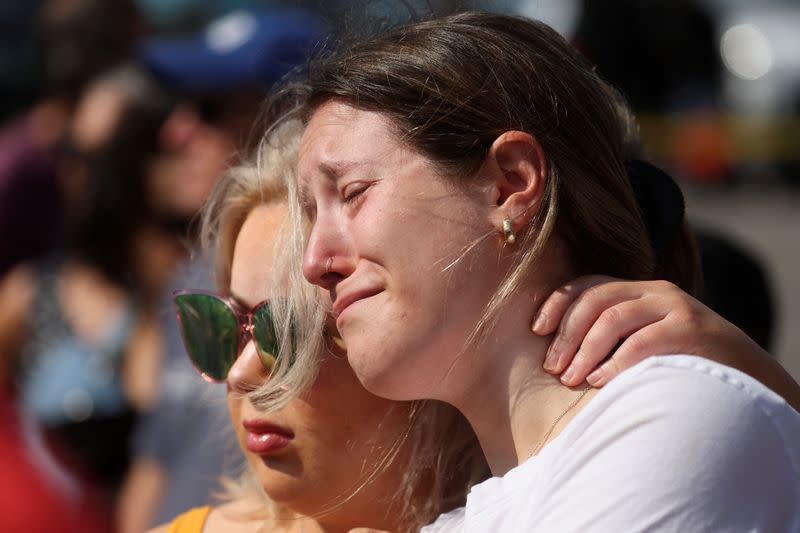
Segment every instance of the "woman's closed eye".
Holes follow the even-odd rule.
[[[363,194],[372,184],[373,182],[359,181],[349,183],[342,188],[341,193],[342,201],[346,204],[353,204],[360,199],[363,198]]]

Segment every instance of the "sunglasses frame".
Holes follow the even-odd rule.
[[[172,301],[180,327],[181,335],[187,355],[192,365],[205,381],[216,384],[225,383],[227,379],[215,379],[204,372],[198,367],[189,351],[190,344],[186,338],[186,329],[183,324],[177,298],[181,296],[198,295],[206,296],[215,298],[224,304],[233,314],[237,321],[238,335],[238,342],[234,362],[240,356],[245,344],[251,340],[256,344],[256,349],[260,350],[254,331],[254,315],[261,308],[270,304],[270,299],[263,300],[248,310],[243,310],[238,302],[230,296],[226,297],[211,291],[199,289],[183,289],[172,291]]]

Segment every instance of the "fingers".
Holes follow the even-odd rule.
[[[577,352],[561,378],[563,383],[570,386],[574,386],[584,381],[590,373],[605,359],[613,352],[619,341],[648,326],[665,318],[667,312],[639,300],[633,300],[624,302],[606,309],[602,312],[586,334]],[[626,361],[617,360],[613,363],[624,369]],[[568,361],[570,353],[565,353],[561,356]],[[602,372],[594,376],[595,382]],[[592,385],[599,386],[590,381]],[[637,360],[630,364],[636,364]]]
[[[587,282],[594,284],[577,295],[572,297],[568,307],[561,317],[557,332],[552,340],[545,358],[544,365],[545,370],[552,373],[560,373],[564,371],[572,360],[590,329],[603,312],[624,301],[635,300],[641,297],[644,286],[640,283],[609,281],[614,278],[604,278],[600,282],[597,276]],[[618,334],[618,338],[624,336],[622,332],[611,329],[610,333]],[[561,297],[558,301],[559,306],[564,303],[565,298]],[[577,286],[585,286],[584,282]]]
[[[544,336],[552,334],[560,325],[565,314],[575,300],[585,291],[591,287],[617,280],[607,276],[593,275],[595,276],[585,276],[578,278],[571,283],[560,288],[553,292],[540,307],[533,321],[532,330],[537,335]]]
[[[594,387],[602,387],[625,370],[640,362],[646,358],[655,355],[672,353],[673,351],[663,339],[664,324],[661,320],[636,332],[625,340],[608,361],[604,363],[590,374],[585,380]]]

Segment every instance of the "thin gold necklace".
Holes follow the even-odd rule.
[[[588,384],[579,395],[558,415],[542,438],[526,457],[528,459],[537,454],[550,436],[558,423],[570,410],[574,408],[592,387]]]

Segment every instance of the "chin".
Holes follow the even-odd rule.
[[[391,356],[387,347],[382,347],[377,343],[371,342],[363,343],[358,341],[364,337],[360,335],[357,339],[350,341],[344,336],[345,343],[347,347],[347,359],[357,378],[367,391],[378,396],[393,400],[397,399],[387,394],[386,389],[388,378],[394,365],[390,362]]]
[[[296,467],[276,464],[274,460],[264,458],[248,453],[247,458],[250,465],[256,476],[261,487],[271,500],[283,504],[288,504],[300,498],[308,498],[310,488],[314,485],[313,480],[309,480],[304,477],[302,472],[296,472]]]
[[[380,343],[371,342],[362,347],[358,342],[350,343],[345,340],[348,347],[347,358],[358,379],[368,392],[385,399],[395,401],[406,401],[420,399],[428,397],[427,391],[420,390],[419,385],[425,382],[414,370],[419,368],[420,361],[414,361],[415,357],[408,357],[412,352],[402,348]]]
[[[320,509],[328,508],[342,494],[346,494],[347,489],[343,488],[339,491],[331,490],[332,485],[330,479],[311,476],[301,474],[297,476],[274,470],[262,463],[255,471],[261,487],[269,500],[298,514],[312,516],[319,514]]]

